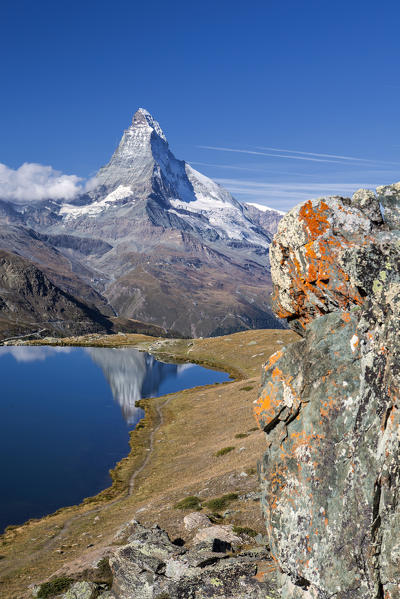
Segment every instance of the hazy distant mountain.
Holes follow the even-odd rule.
[[[277,231],[278,225],[281,219],[285,213],[257,203],[246,203],[244,206],[246,215],[255,223],[259,226],[272,238]]]
[[[69,290],[106,313],[113,312],[119,316],[148,322],[192,336],[221,334],[243,329],[280,326],[269,308],[270,283],[268,252],[270,240],[281,215],[276,211],[239,203],[226,190],[195,170],[188,164],[175,158],[159,125],[146,110],[139,109],[108,164],[97,173],[95,189],[70,203],[50,200],[21,207],[0,202],[0,222],[13,229],[18,252],[23,254],[24,237],[28,236],[30,245],[41,245],[32,258],[35,262],[42,261],[42,267],[47,270],[51,260],[52,272],[45,272],[61,286],[69,284]],[[63,265],[62,277],[54,265],[54,251]],[[9,240],[3,242],[0,228],[0,247],[11,250]],[[75,278],[83,283],[75,286]]]

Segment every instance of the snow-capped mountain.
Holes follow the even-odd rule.
[[[145,321],[191,336],[221,334],[246,328],[279,326],[269,308],[270,283],[268,249],[274,229],[281,216],[277,211],[263,210],[239,203],[229,192],[173,155],[161,127],[145,109],[137,111],[108,164],[97,172],[92,190],[71,202],[49,201],[19,209],[15,230],[25,228],[24,235],[30,235],[28,259],[33,255],[59,255],[61,261],[68,262],[71,273],[82,282],[82,288],[92,288],[99,306],[103,300],[117,316]],[[46,252],[33,250],[39,242],[46,245]],[[64,264],[61,274],[56,272],[58,285],[67,268]],[[8,238],[6,250],[14,243]],[[1,214],[0,210],[0,249],[1,245]]]
[[[97,187],[89,196],[91,201],[84,205],[77,206],[65,204],[61,207],[60,213],[65,221],[70,222],[83,218],[98,216],[126,204],[131,208],[142,201],[151,198],[161,206],[172,222],[180,218],[185,224],[185,229],[197,231],[209,239],[230,239],[249,243],[267,248],[270,240],[263,231],[258,229],[246,216],[242,205],[231,196],[229,192],[191,167],[188,163],[176,159],[170,150],[165,136],[158,122],[144,109],[140,108],[134,115],[131,126],[125,131],[118,147],[108,164],[100,170],[96,176]]]

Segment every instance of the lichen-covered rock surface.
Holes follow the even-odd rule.
[[[278,599],[279,595],[274,590],[276,586],[272,573],[268,575],[268,581],[264,581],[260,569],[263,563],[270,560],[269,555],[263,546],[234,554],[228,542],[218,539],[219,532],[215,526],[215,538],[208,534],[206,542],[196,544],[190,548],[171,542],[167,534],[156,526],[149,530],[135,522],[133,533],[128,540],[128,544],[115,551],[110,560],[113,577],[111,596],[116,599]]]
[[[261,394],[255,408],[258,421],[266,433],[267,450],[260,466],[262,501],[272,553],[281,571],[282,598],[345,599],[400,599],[400,440],[399,413],[400,332],[400,184],[379,188],[376,193],[361,189],[350,199],[334,197],[305,202],[288,213],[281,222],[271,250],[275,310],[304,338],[274,354],[264,368]]]

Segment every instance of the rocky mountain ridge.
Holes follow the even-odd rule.
[[[256,406],[257,418],[266,435],[267,449],[260,467],[263,506],[272,553],[280,568],[281,595],[283,599],[398,599],[400,595],[400,505],[399,376],[400,350],[397,332],[400,324],[400,266],[399,243],[400,215],[400,184],[377,188],[377,193],[360,189],[352,198],[330,197],[302,203],[289,212],[281,222],[271,248],[271,267],[274,285],[274,310],[304,338],[273,355],[265,365],[261,394]]]
[[[61,288],[105,314],[152,323],[186,336],[216,335],[243,329],[280,326],[271,311],[268,298],[270,283],[268,250],[273,231],[281,215],[273,210],[262,211],[253,206],[240,204],[228,192],[184,162],[175,158],[159,125],[147,111],[139,109],[108,164],[98,172],[92,189],[69,203],[53,200],[17,205],[0,200],[0,248],[32,260]]]
[[[84,334],[90,332],[111,332],[112,326],[108,319],[94,307],[90,307],[53,284],[46,274],[29,261],[17,255],[0,250],[0,334],[5,338],[31,333],[60,335],[66,332],[73,334]]]

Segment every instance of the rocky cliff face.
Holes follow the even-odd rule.
[[[290,323],[304,338],[273,355],[264,369],[261,394],[256,406],[256,417],[266,434],[267,450],[260,466],[263,505],[272,551],[281,569],[282,598],[395,599],[400,598],[400,483],[399,390],[400,346],[398,334],[400,321],[400,189],[399,184],[378,189],[377,194],[361,189],[350,199],[335,197],[305,202],[292,210],[282,220],[270,251],[276,313]]]
[[[111,332],[112,326],[109,320],[95,308],[77,299],[52,283],[45,273],[30,261],[15,254],[0,250],[0,339],[40,331],[44,334],[60,335],[75,334],[82,334],[96,332]]]

